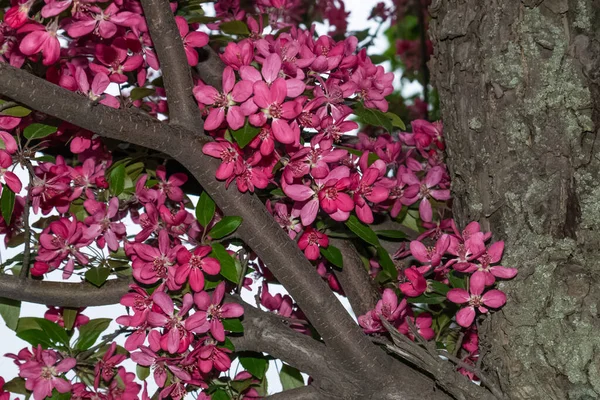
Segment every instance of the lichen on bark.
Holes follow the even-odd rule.
[[[501,312],[483,322],[484,365],[492,375],[498,375],[503,389],[511,399],[529,399],[600,398],[600,321],[597,308],[600,296],[600,153],[596,139],[600,125],[600,0],[479,1],[475,0],[442,0],[433,2],[431,27],[435,52],[431,65],[435,85],[439,92],[448,146],[448,164],[453,176],[454,210],[460,224],[475,219],[494,232],[495,240],[506,240],[505,265],[519,267],[518,279],[499,285],[508,293],[509,301]]]

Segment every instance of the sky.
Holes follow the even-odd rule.
[[[1,356],[6,353],[15,353],[28,344],[15,336],[13,332],[7,328],[0,319],[0,375],[8,381],[18,374],[18,370],[11,360]],[[373,21],[366,20],[376,2],[372,0],[345,0],[346,10],[350,11],[348,30],[359,31],[368,28],[376,29],[377,24]],[[117,305],[91,308],[86,309],[85,314],[91,318],[115,318],[126,313],[124,307]],[[281,367],[280,361],[276,366],[272,361],[267,376],[269,380],[269,392],[274,393],[282,390],[278,378],[277,369]],[[23,304],[21,311],[21,316],[43,317],[46,307],[41,305]],[[375,40],[371,52],[383,51],[387,46],[387,39],[380,34]],[[0,259],[7,259],[11,257],[16,253],[13,249],[7,250],[0,241]],[[403,94],[407,95],[421,90],[419,85],[413,85],[403,88]],[[246,301],[254,304],[253,293],[244,290]],[[134,364],[124,364],[129,371],[135,372]],[[118,326],[114,321],[107,332],[111,332],[114,327],[115,330]],[[323,27],[317,30],[321,33],[326,33]],[[235,364],[232,368],[232,376],[235,376]],[[385,3],[389,5],[392,0],[386,0]],[[19,174],[22,178],[26,176],[23,172]],[[281,285],[277,285],[272,289],[277,289]],[[344,299],[345,307],[349,307]],[[278,290],[271,290],[274,294]],[[389,65],[383,66],[389,69]],[[152,387],[149,392],[153,393]],[[26,182],[26,178],[21,181]]]

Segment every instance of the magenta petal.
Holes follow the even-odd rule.
[[[277,78],[272,84],[270,89],[271,97],[272,101],[281,104],[283,103],[287,95],[287,86],[285,80],[282,78]]]
[[[236,318],[242,316],[244,312],[243,308],[241,305],[233,303],[226,303],[228,304],[224,304],[221,308],[222,312],[222,316],[225,318]]]
[[[425,222],[431,222],[432,220],[432,216],[433,214],[431,205],[429,201],[425,196],[421,201],[419,205],[419,212],[421,219]]]
[[[220,265],[219,261],[213,258],[207,257],[202,260],[202,268],[207,274],[211,275],[215,275],[219,273],[220,271]]]
[[[244,125],[245,117],[239,106],[231,106],[228,111],[226,117],[228,125],[231,129],[236,130],[240,129]]]
[[[410,246],[411,254],[419,261],[423,263],[428,263],[430,262],[428,252],[426,247],[421,242],[417,241],[411,241]]]
[[[254,83],[253,88],[254,95],[253,100],[256,105],[261,108],[268,108],[273,101],[271,97],[271,92],[267,85],[262,81],[258,81]]]
[[[502,255],[504,248],[504,243],[503,241],[499,241],[494,243],[487,249],[487,253],[490,257],[490,263],[496,263],[500,261],[502,257]]]
[[[270,83],[276,80],[279,74],[281,67],[281,58],[278,54],[272,53],[264,60],[262,68],[262,75],[266,82]]]
[[[492,308],[498,308],[502,306],[506,303],[506,295],[502,291],[498,290],[491,290],[482,295],[482,300],[485,305]]]
[[[495,266],[490,268],[490,273],[496,277],[506,279],[510,279],[517,275],[517,271],[518,272],[516,268],[512,268],[500,266]]]
[[[459,304],[465,303],[469,301],[470,300],[470,296],[468,292],[466,290],[458,288],[454,288],[456,289],[452,289],[447,293],[447,297],[451,302]]]
[[[225,118],[225,113],[223,107],[218,107],[220,108],[215,108],[211,109],[203,127],[207,130],[213,130],[217,129],[221,125]]]
[[[193,94],[197,101],[201,103],[206,105],[210,105],[214,104],[215,100],[219,93],[216,89],[211,86],[204,85],[202,86],[196,86],[193,90]]]
[[[160,307],[165,314],[169,315],[173,315],[174,309],[174,305],[172,299],[166,293],[158,291],[160,292],[155,292],[152,296],[154,303]]]
[[[471,293],[472,294],[478,296],[482,294],[485,287],[486,277],[484,272],[481,271],[477,271],[471,276],[470,281],[470,285],[469,289]]]
[[[10,171],[6,171],[4,177],[7,185],[13,192],[17,194],[21,191],[22,187],[22,184],[17,175]]]
[[[312,224],[316,217],[319,207],[319,203],[318,199],[312,199],[306,203],[302,209],[300,214],[302,223],[304,226],[308,226]]]
[[[216,319],[211,320],[210,323],[210,331],[212,335],[217,341],[221,342],[225,340],[225,336],[224,329],[223,325],[221,321],[215,318]]]
[[[473,307],[468,307],[461,309],[456,315],[456,320],[458,324],[464,327],[468,327],[472,324],[475,317],[475,311]]]
[[[277,140],[281,143],[286,144],[293,144],[296,142],[296,138],[294,132],[290,126],[285,120],[279,119],[275,119],[272,123],[272,128],[273,134]]]
[[[287,196],[294,200],[298,201],[302,201],[307,200],[314,195],[314,191],[308,186],[295,184],[291,185],[285,186],[284,191]]]

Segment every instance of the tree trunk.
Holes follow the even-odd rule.
[[[600,143],[596,143],[600,122],[600,0],[434,0],[431,9],[435,56],[431,64],[435,86],[439,92],[448,148],[448,162],[452,176],[455,214],[461,226],[472,220],[480,221],[484,229],[493,231],[495,240],[506,241],[504,265],[519,267],[518,278],[499,285],[508,295],[508,305],[482,324],[483,364],[493,376],[497,374],[503,390],[510,399],[595,399],[600,397],[600,323],[598,306],[600,296]]]

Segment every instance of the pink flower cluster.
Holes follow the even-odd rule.
[[[232,363],[229,357],[230,350],[219,345],[225,338],[224,319],[241,317],[243,313],[242,306],[235,303],[223,302],[225,291],[225,283],[221,282],[211,295],[205,291],[200,291],[194,294],[186,293],[177,307],[170,295],[166,293],[166,288],[163,284],[150,295],[143,289],[135,285],[130,286],[135,291],[127,294],[121,299],[121,304],[130,307],[134,314],[118,317],[117,323],[136,329],[125,341],[125,348],[130,351],[132,360],[140,365],[153,368],[154,380],[161,389],[161,399],[170,395],[172,399],[181,399],[185,394],[186,384],[204,388],[208,387],[206,382],[211,373],[227,371]],[[171,385],[165,387],[168,371],[175,377]],[[196,311],[190,315],[191,309]]]

